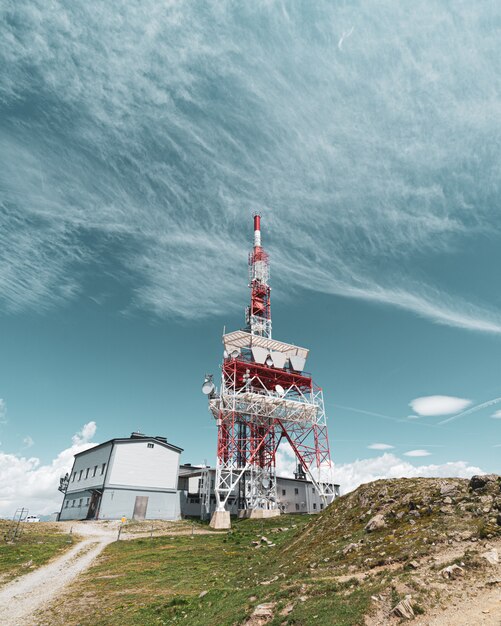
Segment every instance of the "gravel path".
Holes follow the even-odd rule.
[[[10,626],[35,626],[34,613],[55,598],[65,586],[75,579],[79,574],[90,566],[92,562],[108,544],[114,541],[117,535],[116,529],[109,528],[105,529],[97,525],[83,524],[73,524],[73,532],[83,535],[84,539],[58,559],[42,567],[11,582],[0,589],[0,623]]]

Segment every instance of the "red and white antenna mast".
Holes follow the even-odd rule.
[[[249,255],[249,285],[251,289],[251,304],[247,309],[246,320],[248,330],[254,335],[271,338],[271,308],[270,297],[271,289],[268,283],[269,279],[269,258],[261,244],[261,216],[255,213],[254,218],[254,246],[252,251]]]
[[[220,390],[216,390],[211,376],[207,376],[202,389],[208,396],[210,410],[217,422],[218,438],[215,488],[216,506],[210,524],[217,528],[228,528],[230,524],[229,502],[236,499],[247,516],[254,517],[268,517],[280,514],[280,501],[276,486],[276,453],[281,440],[287,440],[297,458],[298,464],[311,480],[326,505],[337,496],[333,478],[322,389],[313,382],[310,374],[304,371],[309,350],[272,339],[269,275],[269,258],[261,244],[261,217],[254,215],[254,245],[249,257],[249,274],[251,301],[246,313],[246,328],[225,334],[223,338],[224,349]]]

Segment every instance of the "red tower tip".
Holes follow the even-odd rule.
[[[261,217],[259,214],[255,214],[254,217],[254,231],[260,231],[260,223]]]

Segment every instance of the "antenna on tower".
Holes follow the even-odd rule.
[[[254,234],[252,250],[249,255],[249,283],[251,298],[246,314],[246,329],[223,334],[223,361],[221,367],[221,387],[216,391],[212,375],[206,374],[202,389],[208,397],[209,408],[218,426],[217,458],[215,482],[216,509],[210,522],[213,528],[230,528],[229,506],[235,495],[240,510],[245,509],[245,516],[263,518],[281,514],[281,504],[277,496],[276,453],[281,440],[287,441],[297,458],[296,480],[310,480],[323,501],[321,508],[329,504],[338,492],[332,477],[332,468],[322,390],[304,369],[308,353],[307,349],[272,339],[269,275],[269,258],[262,245],[260,215],[253,215]]]

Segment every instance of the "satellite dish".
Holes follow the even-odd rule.
[[[262,485],[264,489],[269,489],[271,482],[269,478],[266,477],[262,479]]]
[[[279,396],[283,397],[285,394],[285,390],[281,385],[277,384],[275,387],[275,389]]]
[[[234,349],[230,354],[232,358],[235,358],[239,356],[240,352],[240,350],[236,349]]]
[[[274,365],[273,360],[270,355],[266,359],[265,363],[268,367],[272,367]]]
[[[227,350],[224,350],[223,355],[224,359],[227,359],[229,356],[229,354]]]
[[[209,374],[205,376],[205,378],[204,382],[202,386],[202,393],[206,395],[210,395],[215,390],[215,386],[213,382],[213,376]]]
[[[214,391],[215,387],[212,381],[208,381],[204,383],[202,387],[202,391],[205,395],[209,395]]]

